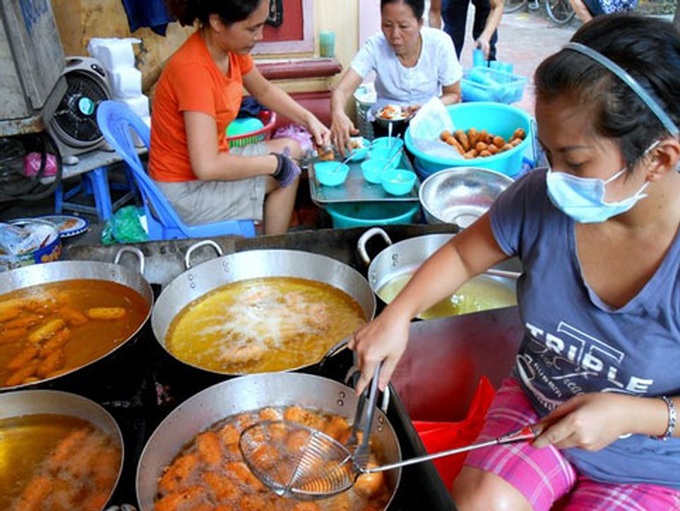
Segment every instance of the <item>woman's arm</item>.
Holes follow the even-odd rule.
[[[441,4],[441,0],[430,0],[430,7],[428,15],[429,25],[430,27],[435,28],[442,29]]]
[[[459,81],[451,85],[442,88],[442,94],[440,98],[443,104],[446,106],[457,103],[461,101],[461,82]]]
[[[184,113],[185,128],[187,137],[188,151],[192,169],[197,178],[203,180],[234,180],[253,177],[259,175],[272,175],[277,168],[278,162],[276,157],[271,155],[252,157],[242,157],[219,151],[215,118],[202,112],[190,111]]]
[[[334,144],[340,153],[344,155],[349,146],[350,136],[359,134],[359,130],[354,125],[345,110],[347,103],[357,89],[360,85],[363,79],[357,72],[350,68],[344,75],[332,93],[331,100],[331,138]]]
[[[350,344],[350,348],[356,351],[362,374],[356,388],[357,392],[361,392],[371,378],[377,363],[383,361],[379,385],[382,390],[387,386],[393,372],[407,345],[410,320],[421,312],[449,296],[465,282],[495,264],[508,258],[495,241],[491,228],[488,212],[432,255],[416,272],[409,282],[392,302],[386,306],[379,316],[356,332]]]
[[[484,53],[485,57],[488,57],[490,49],[490,42],[491,38],[501,22],[503,11],[503,0],[490,0],[491,9],[486,21],[485,26],[483,31],[477,39],[476,42],[479,48],[481,48]]]
[[[551,445],[564,449],[576,447],[591,451],[600,450],[625,435],[638,434],[659,438],[665,437],[669,429],[674,429],[671,436],[676,437],[680,436],[680,431],[678,427],[671,428],[671,410],[662,398],[648,398],[616,393],[601,392],[581,394],[570,399],[558,407],[543,419],[545,426],[541,434],[533,443],[538,448]],[[675,411],[680,405],[680,400],[676,397],[671,399],[672,407]],[[677,423],[677,410],[674,421]]]
[[[312,135],[315,143],[319,146],[325,146],[329,144],[330,140],[330,130],[320,122],[315,115],[303,107],[283,90],[266,79],[255,66],[249,73],[243,76],[243,81],[245,89],[259,102],[266,107],[276,111],[307,128]]]

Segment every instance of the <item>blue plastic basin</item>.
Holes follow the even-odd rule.
[[[523,110],[509,105],[491,102],[472,102],[447,106],[447,109],[456,129],[466,130],[473,128],[480,130],[484,129],[491,133],[508,139],[517,128],[523,128],[527,135],[523,141],[512,149],[492,156],[469,159],[446,159],[425,153],[416,147],[412,140],[409,127],[405,134],[405,143],[407,148],[415,157],[415,168],[421,177],[429,175],[437,171],[453,167],[482,167],[500,172],[511,177],[515,176],[521,172],[523,167],[523,157],[530,148],[531,140],[533,136],[531,117]]]
[[[326,209],[331,217],[334,228],[343,228],[364,227],[377,225],[400,224],[411,223],[420,211],[420,204],[416,202],[410,202],[403,201],[399,202],[365,202],[347,203],[327,204]]]

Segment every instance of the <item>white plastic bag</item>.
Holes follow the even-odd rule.
[[[446,159],[462,159],[463,157],[455,148],[445,143],[440,140],[440,134],[444,131],[454,132],[455,128],[453,122],[445,106],[439,98],[433,97],[420,108],[410,122],[409,126],[410,138],[414,145],[417,149],[430,155]]]

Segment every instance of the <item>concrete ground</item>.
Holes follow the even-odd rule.
[[[576,19],[565,27],[557,27],[549,20],[542,9],[538,11],[529,11],[505,14],[499,28],[498,59],[513,64],[515,73],[528,78],[523,97],[516,105],[533,115],[534,105],[533,88],[531,84],[533,72],[543,59],[556,51],[567,42],[580,23]],[[54,202],[51,197],[39,202],[20,202],[9,204],[0,204],[0,222],[15,218],[31,217],[54,213]],[[90,222],[90,229],[87,233],[65,240],[67,244],[91,245],[100,243],[103,223],[98,221],[96,216],[85,215]],[[473,43],[469,33],[461,59],[464,68],[471,67]],[[468,23],[468,31],[471,31],[472,23],[471,18]],[[469,9],[471,17],[473,9]],[[302,218],[302,223],[307,224]]]

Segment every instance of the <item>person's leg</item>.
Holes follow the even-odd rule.
[[[572,492],[568,497],[563,510],[568,511],[667,511],[680,509],[680,491],[670,488],[646,484],[614,484],[600,483],[580,476]]]
[[[488,0],[471,0],[475,9],[472,33],[473,40],[476,40],[481,34],[485,28],[486,22],[491,10],[490,1]],[[490,40],[490,47],[488,60],[496,60],[496,47],[498,39],[498,30],[495,30]]]
[[[267,178],[266,191],[266,197],[264,203],[264,234],[285,234],[290,224],[295,204],[299,179],[296,179],[294,183],[282,189],[277,182],[272,178]]]
[[[459,59],[463,49],[466,31],[466,25],[468,8],[470,0],[444,0],[442,7],[442,18],[444,22],[444,30],[451,38],[454,44],[457,55]]]
[[[452,496],[459,509],[466,511],[511,509],[521,511],[528,510],[549,511],[554,503],[570,491],[576,480],[576,471],[557,448],[551,447],[536,449],[527,442],[494,446],[470,452],[460,473],[453,486]],[[484,427],[477,441],[487,441],[538,421],[539,419],[526,395],[516,380],[507,379],[497,393],[487,414]]]

